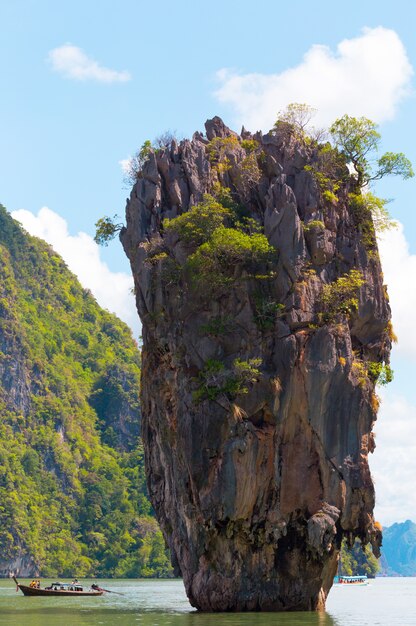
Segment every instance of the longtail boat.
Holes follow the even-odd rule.
[[[17,588],[21,590],[25,596],[72,596],[70,597],[79,596],[101,596],[105,590],[95,585],[85,591],[83,586],[78,583],[68,583],[56,582],[52,583],[47,587],[42,588],[39,586],[26,585],[19,583],[17,579],[13,575],[13,579],[17,586]]]

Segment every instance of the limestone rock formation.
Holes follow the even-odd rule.
[[[204,611],[311,610],[323,607],[334,577],[342,537],[371,541],[376,553],[382,537],[373,520],[374,492],[367,456],[374,448],[372,429],[378,409],[374,375],[388,360],[391,346],[389,328],[390,312],[371,221],[353,210],[348,195],[356,184],[334,153],[332,166],[321,145],[300,140],[285,127],[266,134],[234,133],[218,118],[206,122],[206,136],[196,132],[194,138],[151,152],[133,188],[126,210],[127,226],[120,235],[134,275],[138,310],[143,324],[142,413],[149,493],[178,574],[182,575],[191,604]],[[261,270],[222,255],[215,257],[224,281],[218,285],[217,276],[201,278],[190,261],[199,245],[164,222],[187,212],[202,201],[206,193],[241,216],[247,233],[257,223],[275,252],[273,260]],[[213,250],[199,246],[199,259],[208,259]],[[250,375],[241,384],[241,368]]]

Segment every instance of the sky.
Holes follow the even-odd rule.
[[[351,0],[345,5],[325,0],[285,3],[274,0],[181,0],[173,1],[111,0],[0,0],[0,76],[1,84],[0,113],[0,202],[33,234],[44,238],[60,253],[85,287],[91,288],[99,303],[124,319],[138,337],[141,328],[134,307],[129,266],[118,240],[100,250],[93,241],[94,225],[99,217],[118,214],[123,219],[128,191],[121,166],[148,140],[170,129],[183,138],[203,129],[204,120],[218,114],[233,129],[267,130],[273,125],[277,112],[292,102],[306,102],[318,109],[316,123],[324,126],[345,113],[368,116],[380,125],[383,150],[403,152],[416,166],[415,97],[416,39],[414,35],[416,4],[412,1]],[[416,256],[416,181],[383,180],[374,191],[385,198],[395,198],[389,206],[399,228],[384,235],[380,245],[385,280],[389,289],[395,330],[399,341],[393,352],[394,381],[380,393],[383,401],[376,429],[377,450],[370,461],[377,492],[376,516],[384,525],[416,518],[416,435],[416,400],[414,378],[416,367],[416,335],[414,331]]]

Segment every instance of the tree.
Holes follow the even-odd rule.
[[[329,130],[336,148],[345,155],[346,159],[353,165],[357,176],[357,183],[360,188],[373,181],[378,180],[387,175],[398,175],[406,179],[414,176],[411,163],[403,153],[386,152],[383,156],[376,161],[376,166],[374,170],[370,159],[373,153],[378,150],[381,136],[377,130],[377,124],[365,117],[357,118],[345,115],[333,123]]]
[[[166,148],[170,148],[173,141],[178,141],[176,131],[166,130],[154,139],[153,144],[157,150]]]
[[[131,157],[128,160],[123,168],[125,173],[123,180],[127,188],[135,184],[141,176],[143,167],[152,152],[156,153],[165,148],[170,148],[173,141],[177,141],[176,131],[167,130],[155,138],[153,142],[149,140],[145,140],[140,149]]]
[[[155,149],[150,140],[145,140],[140,149],[128,160],[126,166],[122,168],[125,170],[124,183],[129,187],[135,184],[140,177],[144,165],[152,151]]]
[[[370,545],[362,546],[360,541],[356,540],[353,546],[349,548],[345,539],[344,538],[341,548],[339,574],[343,576],[361,575],[366,575],[370,578],[374,578],[379,570],[380,566],[379,562],[372,552]]]
[[[321,142],[326,136],[326,131],[322,129],[310,126],[310,122],[315,115],[317,110],[309,105],[304,103],[291,103],[283,110],[278,112],[277,119],[274,126],[275,130],[294,132],[298,139],[303,140]]]
[[[175,218],[163,220],[163,228],[166,233],[174,232],[186,243],[193,246],[198,246],[208,241],[218,227],[222,226],[227,218],[231,218],[233,214],[232,210],[217,202],[214,197],[209,194],[204,194],[202,202],[190,208],[187,212],[183,213]]]
[[[102,245],[107,246],[109,241],[111,241],[116,235],[123,227],[123,223],[117,223],[115,222],[121,218],[118,215],[114,215],[112,218],[107,216],[101,218],[95,223],[96,231],[94,238],[94,240],[98,245]]]
[[[275,126],[279,126],[281,124],[288,124],[294,127],[300,134],[304,134],[309,123],[316,113],[316,109],[307,104],[301,103],[290,103],[283,111],[279,111]]]

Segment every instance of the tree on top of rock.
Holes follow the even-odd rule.
[[[403,153],[387,152],[375,161],[375,169],[371,162],[371,157],[378,149],[381,137],[377,129],[377,124],[365,117],[357,118],[345,115],[333,123],[329,129],[334,143],[337,149],[344,154],[348,161],[352,163],[356,172],[358,186],[362,187],[372,181],[380,179],[387,175],[398,175],[406,179],[414,176],[411,163]]]

